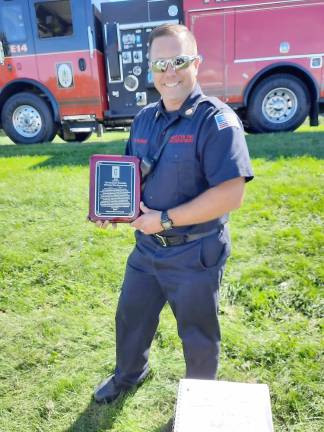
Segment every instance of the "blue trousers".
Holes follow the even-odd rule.
[[[226,225],[219,232],[192,242],[177,246],[163,247],[152,237],[136,231],[136,245],[128,259],[124,280],[116,314],[116,363],[115,382],[123,386],[130,386],[139,382],[147,374],[149,352],[159,321],[159,315],[164,305],[168,302],[176,319],[179,337],[181,338],[186,366],[186,378],[215,379],[217,370],[220,346],[220,331],[218,319],[218,307],[219,289],[226,260],[230,253],[230,241],[228,229]]]

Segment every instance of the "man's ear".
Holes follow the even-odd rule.
[[[200,57],[194,61],[195,71],[195,76],[199,75],[198,74],[199,67],[201,62],[201,58]]]

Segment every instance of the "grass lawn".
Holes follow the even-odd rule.
[[[13,146],[7,138],[0,138],[0,432],[161,432],[173,413],[178,383],[184,372],[181,344],[177,336],[175,321],[169,308],[164,309],[151,352],[152,372],[148,381],[135,392],[120,399],[111,406],[97,406],[91,399],[92,390],[98,382],[114,370],[114,316],[126,259],[134,244],[132,228],[121,224],[117,230],[101,231],[85,221],[88,203],[88,158],[93,153],[122,154],[127,133],[115,132],[83,144],[65,144],[60,141],[47,145]],[[311,129],[304,125],[296,133],[247,136],[256,178],[248,187],[244,206],[231,217],[233,248],[223,283],[221,301],[222,351],[219,379],[249,382],[260,382],[269,384],[276,432],[319,432],[323,430],[323,338],[321,318],[323,314],[323,189],[324,125]]]

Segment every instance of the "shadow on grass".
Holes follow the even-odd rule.
[[[275,160],[281,158],[290,158],[304,156],[310,156],[317,159],[324,159],[324,132],[287,132],[289,133],[247,135],[247,139],[250,155],[253,159],[259,158],[263,158],[267,160]]]
[[[173,427],[174,419],[173,417],[169,419],[167,423],[163,425],[158,427],[151,432],[171,432],[173,431]]]
[[[92,399],[85,410],[80,415],[76,420],[65,432],[95,432],[104,430],[108,431],[112,429],[116,421],[122,413],[123,407],[127,399],[135,394],[136,390],[125,394],[112,403],[110,404],[98,404]]]
[[[110,405],[104,404],[98,405],[95,401],[91,400],[88,406],[84,411],[69,428],[64,431],[66,432],[96,432],[100,430],[110,430],[113,426],[116,420],[120,414],[122,410],[124,403],[124,398],[120,401],[114,403]]]
[[[43,161],[34,165],[32,168],[66,166],[88,166],[90,156],[94,154],[124,154],[125,147],[126,143],[126,139],[118,139],[111,142],[71,143],[42,144],[22,145],[10,145],[0,146],[0,158],[23,157],[27,156],[36,157],[45,157],[47,158]]]
[[[112,429],[115,423],[123,414],[123,409],[124,405],[128,399],[134,397],[139,387],[135,387],[135,388],[125,393],[112,403],[104,403],[98,404],[92,399],[90,400],[88,405],[71,426],[63,432],[89,432],[108,431]],[[156,427],[150,432],[172,432],[173,428],[173,416],[164,424]],[[146,384],[152,377],[152,371],[145,380]]]
[[[116,401],[111,404],[99,404],[92,400],[89,403],[87,407],[70,427],[63,432],[89,432],[108,431],[112,429],[115,423],[122,414],[124,404],[128,398],[134,396],[136,389],[121,397]],[[172,432],[173,428],[173,417],[168,422],[153,429],[152,432]]]
[[[90,155],[97,154],[123,154],[126,142],[127,134],[125,134],[125,138],[117,138],[106,142],[76,143],[38,144],[22,146],[23,145],[0,145],[0,158],[28,156],[47,156],[46,160],[34,165],[32,168],[66,166],[88,166]],[[287,158],[298,157],[306,155],[319,159],[324,159],[324,132],[299,132],[295,133],[289,132],[287,133],[248,135],[247,137],[248,147],[252,158],[263,158],[267,160],[274,160],[280,158]]]

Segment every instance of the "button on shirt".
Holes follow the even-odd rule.
[[[198,84],[179,110],[172,112],[166,112],[162,101],[147,106],[135,117],[126,149],[126,154],[133,155],[141,159],[145,156],[151,159],[162,144],[166,136],[168,140],[152,173],[148,176],[142,196],[142,200],[147,207],[158,210],[167,210],[187,202],[193,199],[206,190],[223,182],[238,177],[245,177],[246,181],[252,180],[253,176],[251,165],[242,125],[233,110],[216,98],[204,97]],[[177,227],[167,232],[167,235],[189,234],[206,232],[227,221],[227,214],[222,217],[205,223],[182,227]]]

